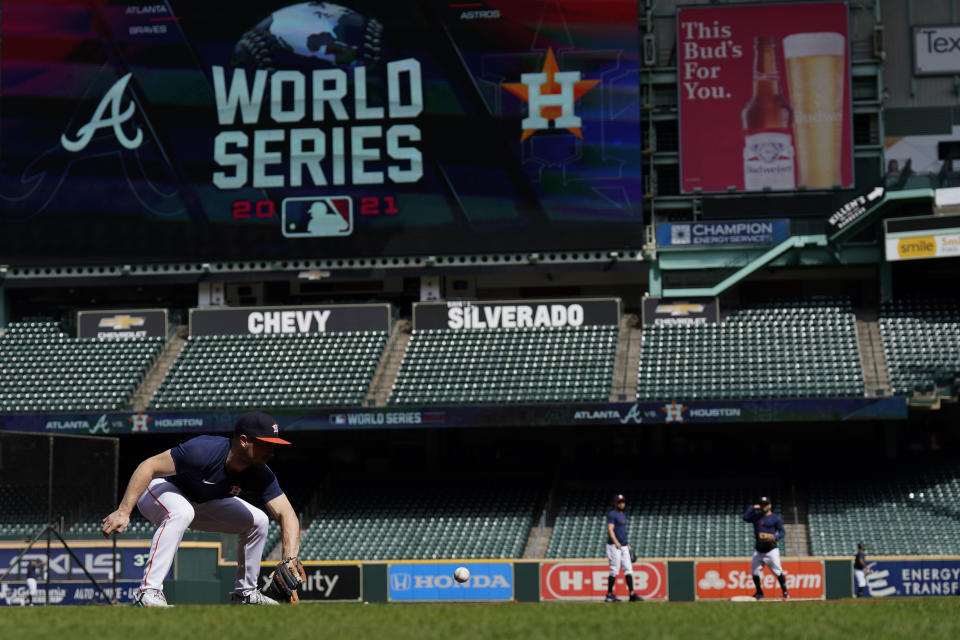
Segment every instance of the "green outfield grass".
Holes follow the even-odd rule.
[[[390,639],[512,638],[556,640],[594,638],[681,638],[693,640],[704,638],[743,638],[760,635],[777,638],[909,638],[913,640],[950,639],[960,637],[960,598],[917,598],[913,599],[810,602],[713,603],[565,604],[430,604],[402,605],[322,604],[274,607],[180,606],[165,611],[103,606],[0,609],[0,639],[57,638],[64,640],[145,639],[184,640],[234,640],[242,638],[297,639]]]

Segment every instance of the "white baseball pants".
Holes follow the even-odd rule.
[[[162,591],[164,579],[169,571],[185,531],[189,528],[200,531],[238,534],[238,541],[235,592],[245,595],[257,587],[261,559],[268,532],[269,517],[260,509],[237,497],[233,497],[198,503],[189,501],[175,485],[161,478],[153,479],[137,504],[139,511],[159,528],[153,536],[149,559],[145,567],[141,589],[157,589]]]
[[[32,598],[36,598],[38,594],[37,587],[37,578],[27,578],[26,582],[27,588],[29,594]]]
[[[854,572],[856,584],[857,588],[862,588],[866,586],[865,570],[859,569],[855,569]]]
[[[624,574],[632,574],[632,566],[629,547],[623,544],[619,550],[612,542],[605,545],[611,575],[618,575],[622,566]]]
[[[772,550],[762,553],[758,551],[754,550],[751,563],[751,571],[753,575],[758,576],[762,574],[764,564],[771,570],[774,575],[779,576],[783,573],[781,565],[779,548],[773,548]]]

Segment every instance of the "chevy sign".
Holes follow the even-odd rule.
[[[450,562],[389,564],[388,569],[388,595],[390,601],[511,601],[514,596],[513,568],[511,563],[503,562]],[[453,576],[454,570],[460,566],[465,566],[470,572],[470,577],[465,583],[458,583]]]
[[[751,221],[727,221],[670,223],[657,225],[656,229],[657,243],[659,247],[678,247],[701,246],[774,244],[781,242],[789,237],[789,222],[785,220],[755,220]]]

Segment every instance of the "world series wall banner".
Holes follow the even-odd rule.
[[[638,64],[638,2],[632,0],[498,0],[464,4],[427,0],[262,1],[176,0],[155,3],[51,0],[5,4],[0,32],[0,91],[4,105],[0,128],[0,253],[10,264],[95,263],[291,258],[642,247],[640,110]]]
[[[780,191],[853,186],[852,120],[847,3],[832,1],[681,7],[677,13],[677,51],[681,178],[681,192]]]

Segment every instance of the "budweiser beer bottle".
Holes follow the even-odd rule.
[[[753,94],[741,113],[744,136],[744,188],[749,191],[769,188],[775,190],[790,190],[795,188],[794,156],[792,111],[781,93],[779,73],[776,56],[777,49],[775,36],[756,36],[754,44]]]

